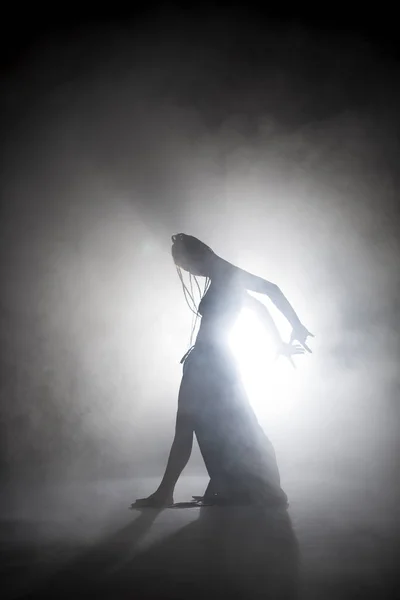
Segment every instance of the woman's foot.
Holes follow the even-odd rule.
[[[138,499],[129,507],[133,509],[138,508],[161,508],[170,506],[174,503],[173,494],[157,491],[146,498]]]

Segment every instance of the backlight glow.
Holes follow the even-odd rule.
[[[231,332],[230,345],[239,364],[243,382],[254,410],[260,419],[270,413],[285,413],[293,407],[297,396],[295,392],[295,379],[296,371],[285,357],[276,358],[276,349],[271,335],[262,325],[256,315],[250,309],[243,309]]]

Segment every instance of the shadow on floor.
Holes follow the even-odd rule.
[[[104,540],[53,577],[45,586],[33,593],[23,596],[24,600],[38,600],[42,598],[108,598],[113,600],[138,598],[142,600],[151,599],[221,599],[225,598],[250,600],[254,598],[269,597],[275,600],[291,600],[297,598],[299,567],[299,557],[298,546],[287,511],[282,509],[236,508],[205,507],[197,510],[199,518],[143,551],[138,550],[138,545],[151,528],[160,511],[149,509],[142,511],[133,523]]]

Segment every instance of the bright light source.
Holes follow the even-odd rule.
[[[272,339],[255,314],[250,309],[243,309],[231,333],[230,344],[235,356],[239,363],[243,382],[254,410],[260,419],[269,414],[285,413],[292,409],[298,397],[295,388],[295,378],[296,372],[286,358],[280,357],[275,361],[276,350]]]

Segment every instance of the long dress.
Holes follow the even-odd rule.
[[[210,478],[210,482],[203,500],[213,499],[221,503],[258,504],[286,504],[288,498],[280,486],[280,477],[274,449],[259,423],[247,397],[236,361],[229,347],[228,334],[242,307],[244,293],[212,285],[198,307],[203,321],[194,347],[184,361],[183,375],[179,397],[179,408],[190,416],[202,456]],[[207,330],[204,336],[203,324]]]

